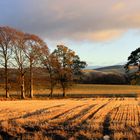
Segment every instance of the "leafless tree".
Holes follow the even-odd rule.
[[[23,49],[25,52],[26,58],[27,56],[27,60],[29,63],[29,68],[30,78],[29,76],[30,84],[30,97],[33,98],[33,65],[34,67],[36,63],[37,65],[38,59],[41,54],[39,53],[43,46],[45,46],[45,42],[37,36],[32,34],[25,34],[24,39],[24,44],[25,48]]]
[[[9,96],[9,92],[8,94],[9,89],[8,82],[8,66],[10,62],[9,60],[10,60],[12,54],[12,50],[11,52],[12,48],[14,39],[14,35],[16,30],[12,28],[8,27],[0,27],[0,53],[1,61],[1,65],[5,67],[4,68],[5,73],[4,71],[5,82],[5,86],[6,98],[10,97]]]
[[[23,33],[19,31],[18,31],[16,32],[15,33],[16,38],[15,40],[13,48],[12,46],[13,56],[13,65],[18,69],[19,77],[20,81],[19,79],[21,94],[21,98],[23,98],[24,100],[25,96],[25,86],[24,81],[27,65],[27,58],[25,54],[25,50],[24,39],[24,33]]]

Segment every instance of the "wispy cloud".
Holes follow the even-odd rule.
[[[111,29],[107,30],[104,30],[92,32],[80,33],[78,33],[72,36],[75,36],[73,37],[79,40],[87,40],[85,39],[89,40],[92,40],[97,42],[108,41],[115,39],[121,36],[124,32],[123,30],[114,30],[116,29],[112,30],[114,29],[110,30]]]

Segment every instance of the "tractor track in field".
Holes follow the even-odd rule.
[[[84,105],[80,105],[65,111],[65,112],[59,114],[50,119],[51,120],[53,120],[58,118],[69,113],[74,110],[85,105],[84,103]]]
[[[85,124],[86,124],[87,119],[89,119],[90,120],[97,112],[105,107],[110,101],[102,105],[96,110],[92,113],[85,119],[80,123]]]
[[[87,120],[88,120],[92,119],[95,114],[102,109],[112,101],[110,100],[106,103],[105,103],[102,105],[100,107],[90,114],[80,122],[76,124],[71,127],[70,126],[68,130],[67,131],[67,132],[70,131],[71,133],[72,136],[75,132],[82,130],[86,130],[88,128],[84,126],[87,125]]]
[[[40,126],[43,125],[47,123],[49,123],[50,120],[54,120],[59,118],[64,115],[68,114],[72,111],[76,109],[85,105],[87,104],[82,104],[84,105],[79,105],[70,109],[67,110],[51,118],[39,123],[36,125],[31,126],[27,125],[23,125],[22,128],[27,131],[29,132],[33,132],[37,131],[35,132],[41,131],[47,134],[48,136],[51,132],[52,134],[53,129],[54,130],[56,131],[60,129],[56,128],[58,129],[54,128],[49,127],[51,128],[49,129],[45,129]]]
[[[71,135],[77,131],[81,130],[83,125],[86,124],[87,119],[91,119],[96,113],[107,105],[110,101],[108,101],[108,102],[102,105],[96,110],[92,113],[90,114],[80,122],[77,123],[71,126],[70,125],[71,121],[72,123],[72,119],[76,119],[79,118],[79,119],[81,118],[89,112],[90,112],[92,108],[94,108],[95,105],[91,105],[85,109],[80,112],[82,113],[78,115],[78,114],[74,116],[66,121],[62,123],[58,124],[58,126],[48,128],[47,130],[46,128],[46,132],[52,131],[50,132],[52,132],[57,130],[58,132],[58,130],[63,131],[69,132]],[[67,122],[68,120],[68,124]]]
[[[58,105],[45,108],[37,110],[33,112],[29,113],[27,113],[23,115],[16,117],[6,120],[4,120],[0,121],[0,126],[2,129],[2,123],[4,122],[8,122],[8,124],[11,124],[15,127],[19,125],[16,123],[17,118],[18,119],[25,119],[29,117],[38,115],[46,113],[50,112],[49,111],[49,109],[60,107],[64,105],[65,104],[60,104],[62,105]],[[3,134],[5,133],[3,132],[2,132]]]
[[[77,114],[76,114],[73,116],[72,116],[63,122],[61,122],[56,125],[59,125],[54,127],[56,128],[52,128],[58,130],[60,127],[63,128],[67,127],[66,128],[71,124],[69,123],[71,123],[75,120],[81,117],[86,114],[89,110],[95,106],[96,104],[92,105],[91,105],[83,109]],[[59,127],[59,128],[58,129],[58,127]],[[61,129],[60,128],[60,130],[61,130]]]
[[[49,109],[60,107],[65,105],[63,104],[59,105],[58,105],[45,108],[37,110],[33,112],[29,113],[27,113],[18,117],[12,118],[7,121],[13,121],[17,119],[22,119],[20,118],[26,119],[26,118],[39,115],[44,114],[49,112]]]
[[[18,123],[17,125],[16,120],[21,118],[25,119],[29,117],[38,115],[42,114],[47,113],[48,109],[52,109],[51,108],[63,106],[63,104],[61,105],[54,106],[46,108],[44,108],[39,110],[33,111],[35,112],[28,113],[18,117],[7,120],[5,120],[9,123],[7,124],[11,123],[14,127],[18,127]],[[23,125],[21,126],[25,131],[33,133],[32,132],[44,131],[40,126],[41,122],[39,125],[30,125],[32,126],[27,125]],[[70,109],[67,110],[57,115],[50,119],[49,119],[46,121],[42,122],[44,125],[44,122],[46,122],[50,120],[52,120],[60,117],[63,116],[63,115],[68,113],[72,111],[77,108],[84,106],[85,104],[81,105],[79,105]],[[12,136],[7,132],[3,131],[3,128],[1,123],[0,126],[1,130],[0,132],[0,136],[3,138],[12,138]]]
[[[77,106],[62,112],[49,119],[46,120],[38,123],[39,126],[43,125],[47,123],[51,120],[54,120],[64,115],[65,114],[66,114],[74,110],[75,109],[76,109],[85,105],[84,103],[83,105],[79,105]]]
[[[64,122],[63,121],[63,125],[69,125],[70,122],[83,116],[84,115],[96,105],[96,104],[92,105],[91,105],[84,109],[80,111],[80,113],[75,115],[68,119]],[[61,124],[60,123],[60,125],[61,125]]]

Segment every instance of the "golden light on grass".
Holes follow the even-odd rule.
[[[83,138],[92,139],[96,138],[97,139],[102,139],[104,135],[108,134],[112,139],[117,140],[121,138],[126,138],[130,140],[137,140],[140,136],[140,129],[139,125],[140,121],[139,119],[140,109],[140,99],[130,98],[82,98],[78,99],[74,98],[75,99],[57,99],[42,101],[43,100],[23,101],[25,100],[19,101],[14,101],[10,102],[10,101],[0,102],[0,108],[1,112],[0,116],[1,124],[0,122],[1,131],[5,132],[5,136],[9,136],[17,137],[22,136],[24,140],[25,138],[27,139],[31,138],[34,139],[39,138],[43,139],[44,138],[48,139],[59,138],[71,138],[78,139]]]

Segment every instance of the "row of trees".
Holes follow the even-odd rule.
[[[28,71],[29,72],[30,96],[32,99],[33,95],[33,69],[36,67],[40,67],[44,69],[46,69],[46,73],[49,75],[50,89],[50,96],[52,96],[54,87],[58,83],[62,86],[63,96],[65,96],[65,90],[73,83],[74,75],[78,75],[81,74],[81,69],[86,67],[86,62],[80,60],[79,56],[75,54],[75,52],[71,50],[67,47],[63,45],[58,45],[56,49],[51,53],[48,48],[46,44],[41,38],[37,36],[32,34],[24,33],[15,29],[8,27],[0,27],[0,64],[4,67],[5,87],[6,97],[8,98],[9,97],[8,76],[8,71],[11,67],[18,70],[19,81],[20,85],[21,98],[25,98],[25,75]]]

